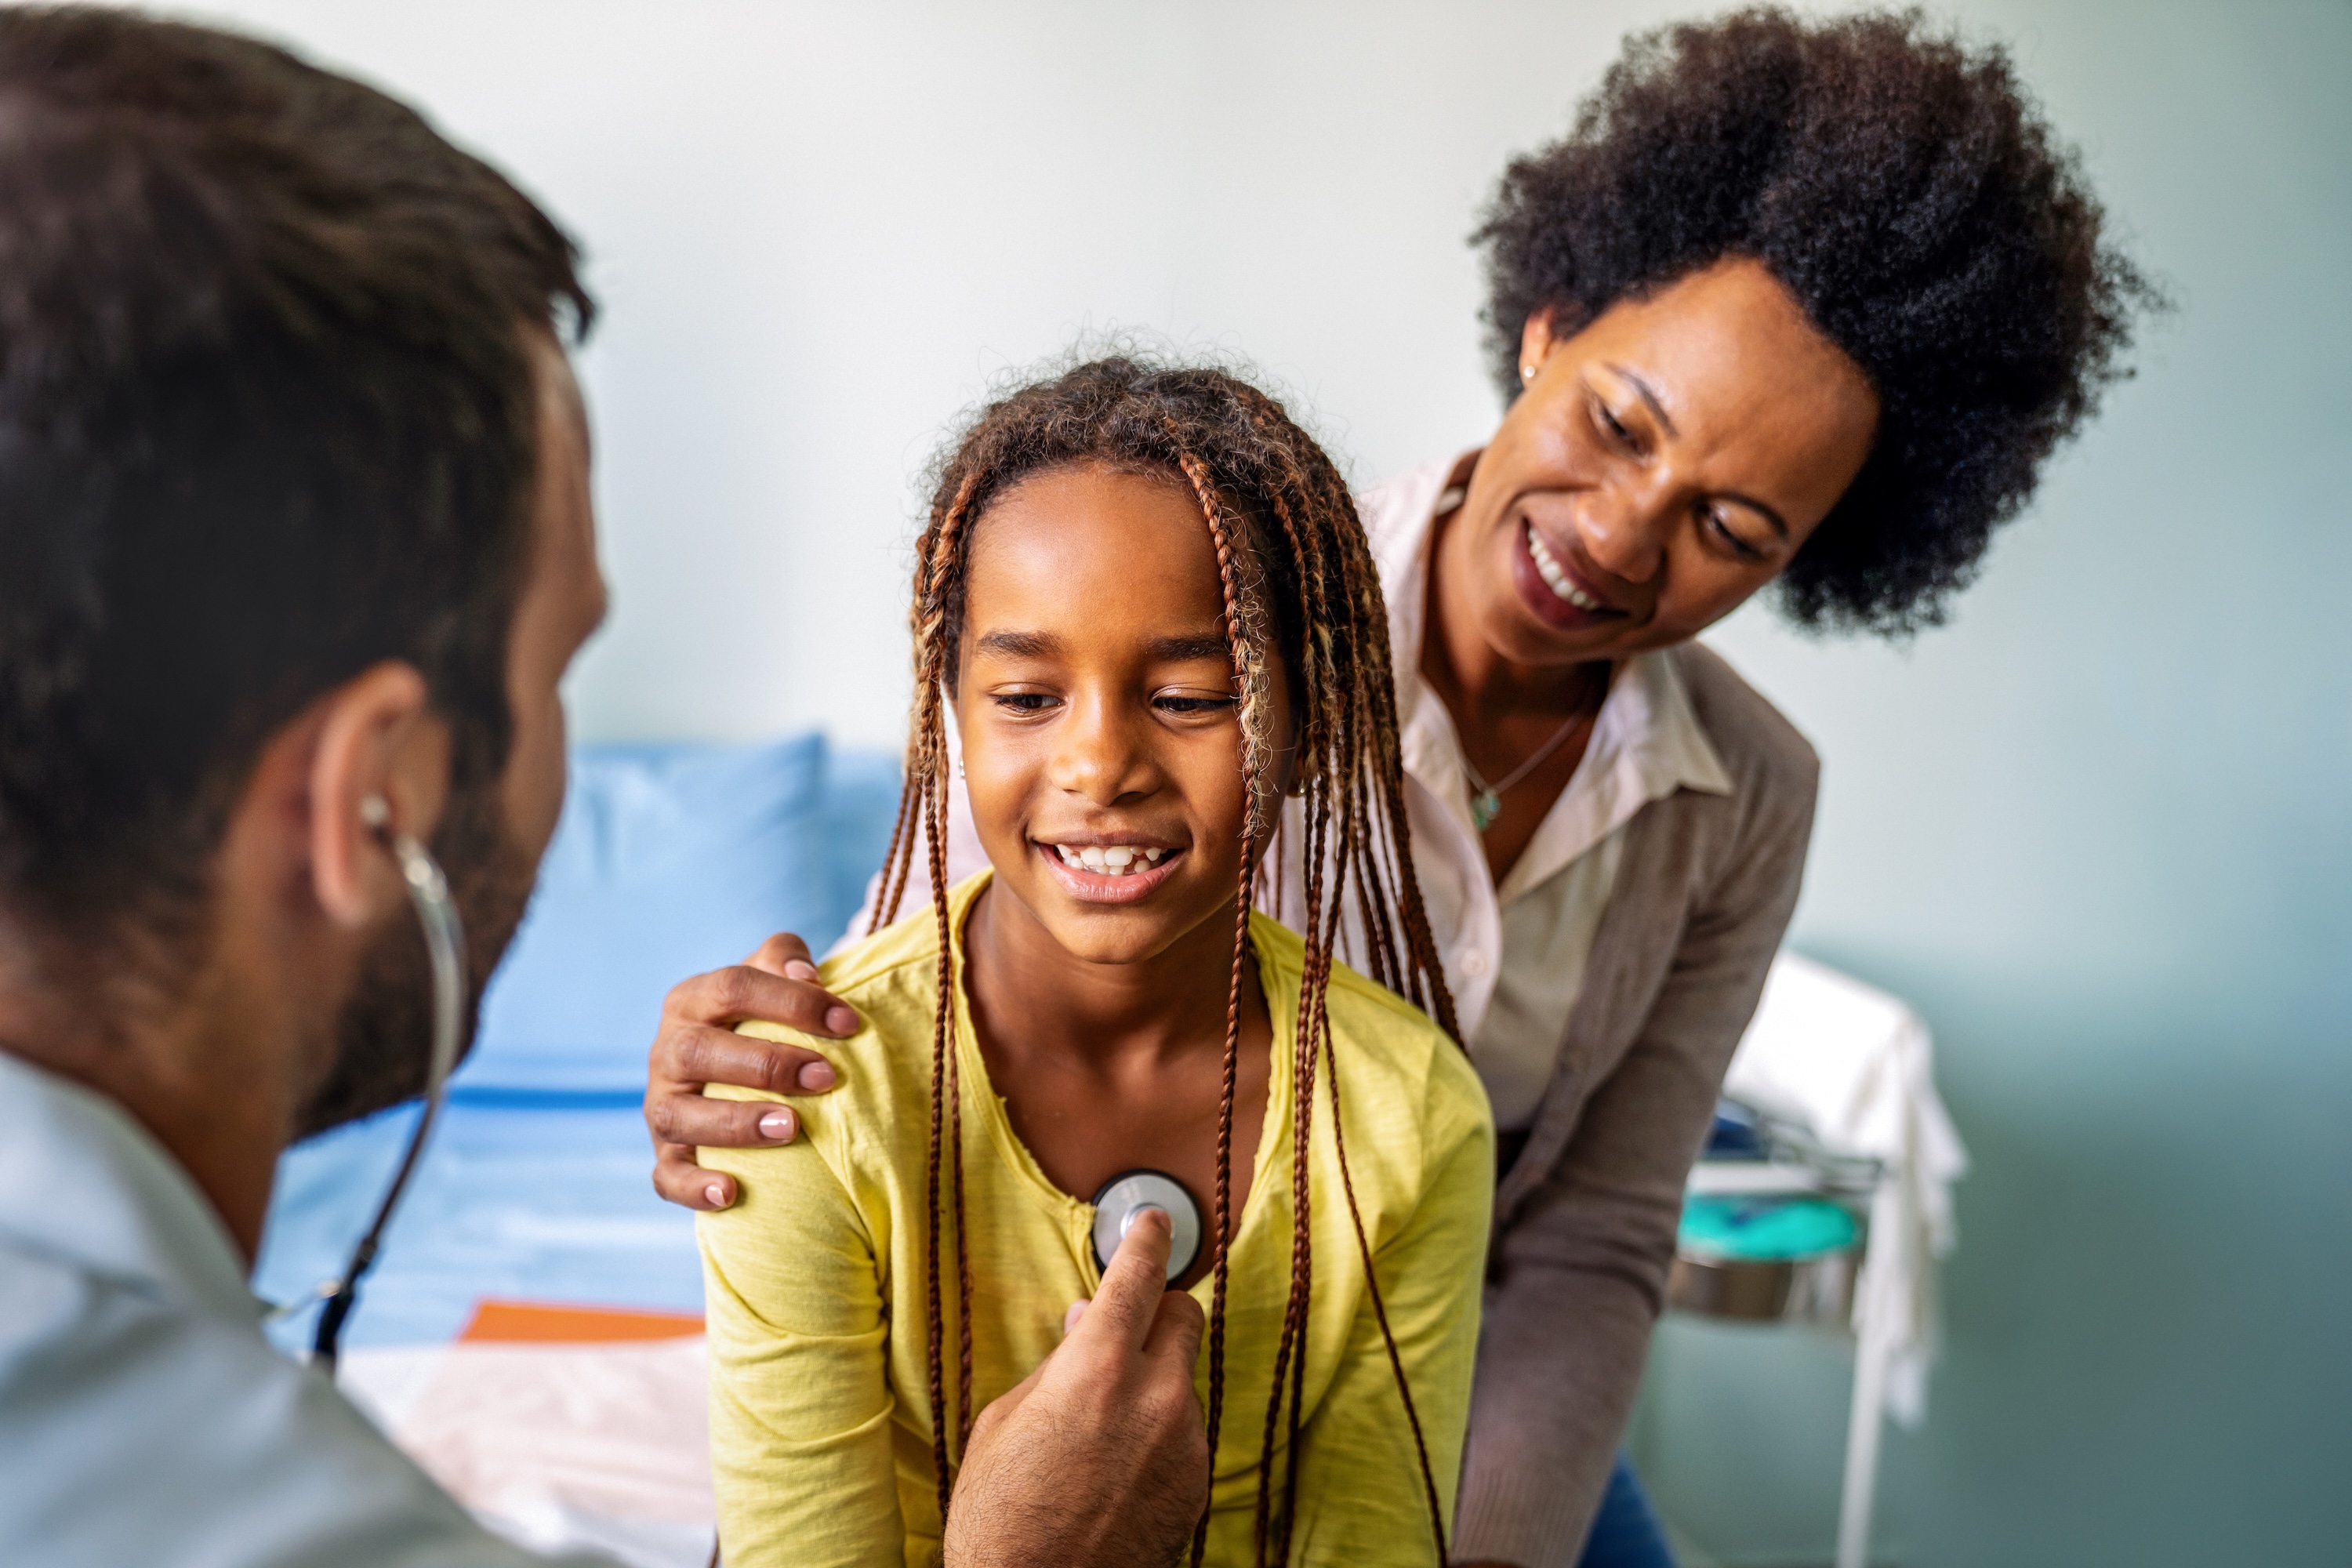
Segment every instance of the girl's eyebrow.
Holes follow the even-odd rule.
[[[1049,632],[1005,629],[990,631],[974,640],[974,655],[994,654],[1013,658],[1045,658],[1058,656],[1065,650],[1060,639]],[[1225,637],[1216,632],[1159,637],[1147,644],[1147,653],[1157,662],[1183,662],[1209,660],[1230,662],[1230,649]]]
[[[1162,662],[1184,662],[1213,659],[1230,663],[1231,650],[1226,637],[1222,633],[1203,633],[1192,635],[1157,638],[1149,645],[1149,651],[1154,659]]]
[[[998,654],[1016,658],[1050,658],[1063,651],[1060,640],[1050,633],[1016,630],[998,630],[990,632],[975,639],[974,654]]]

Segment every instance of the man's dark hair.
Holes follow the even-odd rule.
[[[506,647],[529,552],[538,449],[532,329],[584,331],[592,314],[570,239],[509,183],[387,96],[255,41],[120,12],[71,8],[0,10],[0,904],[41,924],[168,931],[199,909],[226,816],[268,737],[325,692],[383,659],[412,662],[454,734],[454,784],[477,788],[501,771],[509,738]]]
[[[2056,142],[1998,47],[1973,48],[1928,29],[1917,13],[1863,15],[1815,24],[1770,8],[1635,36],[1560,142],[1512,163],[1475,238],[1489,256],[1492,371],[1507,399],[1516,396],[1522,323],[1549,307],[1571,331],[1609,308],[1732,255],[1759,258],[1798,299],[1815,325],[1861,366],[1881,399],[1876,443],[1860,476],[1781,577],[1783,605],[1798,623],[1906,631],[1941,619],[1947,597],[1971,578],[1995,528],[2022,508],[2051,450],[2083,422],[2121,367],[2135,310],[2156,301],[2155,290],[2102,234],[2103,216],[2073,153]]]

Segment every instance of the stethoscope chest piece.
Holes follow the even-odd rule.
[[[1198,1255],[1202,1235],[1202,1212],[1190,1192],[1177,1178],[1155,1170],[1134,1170],[1114,1176],[1098,1191],[1093,1201],[1097,1213],[1091,1236],[1097,1268],[1105,1268],[1142,1209],[1158,1207],[1171,1220],[1171,1240],[1166,1277],[1171,1284],[1189,1269]]]

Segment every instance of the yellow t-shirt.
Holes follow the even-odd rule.
[[[729,1568],[938,1564],[940,1555],[926,1388],[926,1172],[937,947],[935,917],[925,909],[824,964],[825,984],[859,1011],[866,1026],[847,1041],[817,1040],[763,1025],[746,1030],[820,1047],[841,1070],[841,1088],[799,1103],[803,1134],[783,1148],[702,1150],[702,1163],[737,1176],[742,1195],[730,1210],[699,1215],[711,1362],[711,1436],[721,1537]],[[1349,1171],[1449,1521],[1464,1447],[1494,1180],[1494,1135],[1483,1088],[1462,1051],[1417,1009],[1345,968],[1335,968],[1327,1003],[1340,1071]],[[1436,1560],[1412,1439],[1370,1304],[1332,1149],[1328,1074],[1318,1074],[1311,1178],[1314,1267],[1293,1562],[1365,1568]],[[1015,1136],[961,1006],[957,1030],[971,1261],[975,1410],[1013,1386],[1053,1349],[1070,1301],[1096,1291],[1092,1205],[1053,1186]],[[1275,1030],[1265,1129],[1229,1259],[1225,1418],[1215,1465],[1209,1563],[1251,1563],[1257,1461],[1290,1273],[1293,1051],[1303,942],[1280,923],[1254,915],[1251,935]],[[950,929],[959,934],[986,872],[952,889]],[[955,1386],[952,1260],[945,1282],[948,1388]],[[1195,1378],[1206,1400],[1205,1344]],[[1212,1284],[1192,1287],[1206,1310]]]

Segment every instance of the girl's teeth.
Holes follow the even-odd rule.
[[[1054,848],[1066,866],[1111,877],[1123,877],[1137,874],[1156,866],[1170,852],[1164,849],[1123,846],[1090,846],[1078,848],[1057,845]]]
[[[1558,595],[1579,608],[1590,611],[1603,609],[1600,602],[1578,589],[1565,573],[1560,564],[1531,525],[1524,524],[1530,554],[1543,581]]]

